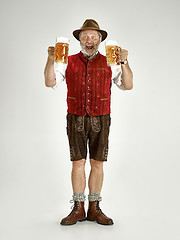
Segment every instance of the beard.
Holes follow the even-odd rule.
[[[89,57],[93,55],[98,49],[100,43],[99,41],[96,45],[94,44],[87,44],[89,43],[85,44],[80,43],[81,48],[84,53]]]

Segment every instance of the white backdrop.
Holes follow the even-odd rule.
[[[105,239],[139,240],[180,239],[180,209],[179,205],[180,199],[179,187],[180,153],[179,147],[180,135],[179,91],[180,85],[179,60],[180,50],[179,46],[180,38],[179,26],[180,18],[179,12],[180,2],[176,0],[138,0],[86,1],[78,0],[67,3],[61,0],[44,1],[0,0],[0,22],[1,36],[0,40],[1,64],[0,79],[1,83],[0,94],[0,105],[1,109],[0,128],[0,228],[0,238],[4,240],[19,239],[33,240],[65,239],[91,239],[96,236]],[[64,82],[55,90],[45,87],[43,74],[47,56],[47,47],[54,44],[57,36],[65,36],[71,39],[70,54],[76,53],[80,50],[79,43],[72,35],[73,30],[80,28],[86,18],[93,18],[99,23],[100,27],[108,32],[108,39],[118,40],[121,46],[129,51],[129,62],[134,74],[134,88],[130,91],[121,91],[113,84],[112,91],[112,122],[110,136],[110,148],[108,161],[104,166],[105,177],[103,186],[101,207],[106,214],[113,218],[115,224],[109,228],[93,223],[87,222],[79,223],[70,227],[61,227],[58,222],[69,213],[70,209],[69,201],[72,195],[70,176],[71,168],[66,130],[66,86]],[[87,178],[89,173],[89,160],[86,165]],[[104,42],[100,47],[100,52],[104,54]]]

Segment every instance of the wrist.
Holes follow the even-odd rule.
[[[120,63],[124,65],[126,65],[128,63],[127,59],[123,59],[125,60],[121,60]]]
[[[52,57],[48,56],[48,61],[50,62],[54,62],[54,57]]]
[[[48,58],[53,59],[54,59],[54,55],[52,56],[53,55],[48,55]]]

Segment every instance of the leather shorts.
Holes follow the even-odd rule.
[[[110,114],[93,117],[88,114],[84,116],[80,116],[73,114],[68,113],[66,119],[67,117],[67,133],[69,142],[70,152],[70,157],[71,161],[75,161],[83,159],[86,159],[87,155],[87,147],[89,150],[89,157],[95,159],[93,160],[102,161],[107,161],[109,136],[109,132],[110,128],[111,120]]]

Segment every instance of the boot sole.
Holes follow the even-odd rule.
[[[106,226],[111,225],[115,224],[113,223],[107,224],[96,221],[98,220],[89,219],[91,218],[86,218],[87,221],[96,222],[101,225],[106,225]]]
[[[69,224],[63,223],[60,222],[61,225],[64,226],[68,226],[76,224],[78,221],[81,222],[86,221],[86,218],[82,219],[80,219],[73,223],[67,223]]]

